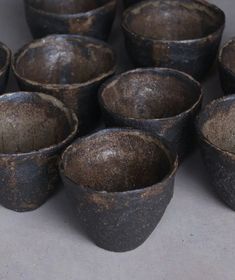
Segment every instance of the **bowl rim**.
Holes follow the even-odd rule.
[[[71,120],[71,130],[70,132],[63,140],[56,144],[53,144],[47,147],[36,150],[33,150],[29,152],[9,153],[4,153],[0,152],[0,158],[20,158],[30,156],[28,157],[40,155],[47,153],[53,153],[61,149],[67,145],[65,144],[67,144],[75,138],[78,132],[79,125],[79,121],[75,113],[70,109],[65,106],[61,101],[54,97],[40,92],[35,92],[20,91],[16,92],[13,92],[4,94],[0,96],[0,103],[2,99],[3,100],[11,100],[11,98],[16,98],[20,96],[28,95],[29,96],[33,96],[34,95],[39,97],[44,100],[48,101],[54,106],[55,106],[65,113],[67,120],[70,116]]]
[[[125,32],[129,33],[130,34],[135,37],[137,37],[143,40],[148,40],[152,41],[156,43],[175,44],[181,44],[200,43],[209,40],[222,30],[224,29],[225,25],[226,16],[224,12],[224,11],[214,4],[208,2],[204,0],[191,0],[191,2],[195,2],[207,7],[208,7],[221,14],[222,20],[222,22],[220,26],[213,32],[205,36],[200,37],[198,38],[190,39],[176,40],[158,39],[148,36],[142,35],[130,29],[128,24],[126,22],[127,15],[133,10],[136,8],[143,6],[147,4],[157,2],[153,0],[146,0],[148,1],[143,1],[136,4],[132,5],[124,11],[122,18],[122,22],[121,25]],[[181,1],[179,0],[174,0],[179,2]]]
[[[9,47],[5,44],[1,42],[0,43],[0,49],[4,50],[6,54],[6,58],[2,67],[0,67],[0,75],[1,75],[8,70],[9,67],[11,62],[12,53]]]
[[[116,117],[116,118],[123,119],[128,121],[143,122],[155,122],[168,121],[180,119],[184,116],[191,112],[201,104],[203,97],[202,87],[200,83],[191,76],[188,74],[175,69],[167,68],[160,68],[154,67],[152,68],[139,68],[124,72],[118,75],[113,76],[103,83],[99,89],[98,94],[98,99],[99,103],[101,106],[101,108],[105,109],[108,113]],[[165,73],[163,72],[168,73],[177,74],[177,75],[182,77],[186,80],[191,83],[196,87],[197,87],[200,93],[196,101],[186,110],[180,113],[173,116],[161,118],[140,118],[128,117],[119,113],[115,112],[108,107],[104,101],[103,96],[103,94],[105,90],[109,85],[115,81],[117,81],[124,76],[131,74],[140,73],[153,73],[157,75],[160,73]]]
[[[235,44],[235,37],[233,37],[226,42],[224,44],[220,50],[219,53],[218,57],[218,61],[221,67],[222,67],[233,76],[235,76],[235,71],[234,71],[223,62],[223,56],[226,51],[227,48],[234,43]],[[235,46],[234,47],[234,52],[235,50]]]
[[[85,191],[102,195],[119,195],[121,196],[127,194],[138,194],[144,192],[142,191],[147,191],[153,188],[157,188],[160,185],[174,177],[177,171],[178,167],[178,156],[174,149],[168,145],[166,141],[162,137],[154,135],[150,132],[145,131],[126,127],[124,128],[108,128],[104,129],[92,134],[87,135],[83,137],[77,139],[76,141],[66,148],[61,157],[59,165],[60,174],[67,180],[77,187],[77,188],[81,188]],[[72,179],[65,175],[64,164],[67,155],[73,147],[77,145],[94,137],[100,137],[105,134],[106,135],[117,133],[121,133],[124,132],[129,133],[133,133],[139,135],[150,137],[155,141],[164,153],[168,159],[170,164],[169,172],[164,176],[162,180],[149,186],[143,187],[137,189],[124,191],[117,192],[119,191],[114,191],[110,192],[106,191],[98,191],[91,188],[92,187],[82,185],[73,181]]]
[[[38,13],[58,18],[64,19],[69,18],[83,17],[87,16],[86,17],[94,15],[109,7],[117,4],[117,0],[110,0],[106,3],[103,5],[93,9],[89,10],[85,12],[73,13],[75,14],[71,13],[60,14],[52,12],[44,11],[46,10],[36,8],[32,6],[30,2],[28,0],[24,0],[25,5],[27,6]]]
[[[47,90],[51,90],[62,89],[60,90],[83,88],[99,82],[115,73],[117,69],[117,59],[116,54],[111,46],[105,42],[100,40],[85,36],[80,35],[66,34],[54,34],[38,39],[34,40],[26,44],[16,52],[12,59],[12,70],[15,76],[19,79],[30,85],[43,88]],[[83,43],[84,42],[96,45],[97,47],[101,47],[109,51],[112,56],[113,60],[113,64],[111,65],[109,70],[100,74],[96,77],[82,83],[60,84],[41,83],[30,79],[20,75],[17,69],[18,60],[29,50],[40,44],[46,43],[56,39],[60,39],[76,41],[77,40]]]
[[[220,147],[217,145],[211,142],[204,134],[202,129],[204,124],[205,124],[205,114],[211,111],[210,110],[210,109],[217,104],[220,104],[225,102],[226,101],[234,101],[234,105],[235,103],[235,94],[230,94],[232,95],[223,96],[212,101],[208,104],[205,107],[199,114],[196,118],[195,123],[197,133],[200,139],[208,145],[214,148],[214,149],[227,155],[230,156],[234,157],[235,156],[235,152],[232,152]]]

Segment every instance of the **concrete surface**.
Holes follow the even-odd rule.
[[[120,280],[142,280],[146,279],[151,280],[235,280],[235,274],[235,213],[218,200],[211,189],[203,166],[200,157],[196,151],[184,164],[180,169],[177,176],[175,191],[175,195],[160,224],[145,244],[136,250],[129,253],[118,254],[107,252],[97,247],[86,238],[78,227],[74,216],[63,190],[61,191],[40,209],[31,213],[18,214],[0,207],[0,280]],[[31,39],[24,17],[22,0],[0,0],[0,40],[9,45],[14,51]],[[235,0],[213,0],[212,2],[218,5],[227,13],[227,24],[224,37],[225,41],[235,34],[235,19],[234,15],[235,5]],[[204,84],[204,91],[207,101],[216,97],[222,95],[217,73],[213,70]],[[120,56],[121,52],[117,28],[110,40],[115,43]],[[8,90],[17,89],[13,79]],[[122,55],[121,61],[126,64],[126,56]]]

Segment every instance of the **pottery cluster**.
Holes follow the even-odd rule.
[[[219,66],[223,89],[228,96],[214,101],[201,111],[203,96],[200,82],[204,79],[216,59],[225,24],[225,15],[219,8],[203,0],[125,0],[121,27],[124,35],[127,51],[134,65],[132,70],[117,74],[118,62],[114,51],[110,45],[102,40],[107,40],[115,17],[117,4],[116,0],[69,0],[24,0],[26,18],[34,40],[25,45],[12,56],[6,45],[0,44],[0,90],[4,93],[10,66],[19,84],[20,92],[0,95],[0,203],[7,208],[17,211],[29,211],[38,208],[55,192],[62,178],[81,225],[96,244],[104,249],[119,252],[135,249],[147,239],[160,221],[173,196],[174,180],[178,167],[198,142],[215,190],[230,207],[235,210],[235,94],[235,65],[235,40],[229,41],[219,53]],[[93,133],[103,120],[107,128]]]

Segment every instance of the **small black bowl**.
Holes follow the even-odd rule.
[[[142,244],[149,236],[155,228],[161,219],[173,195],[173,191],[174,179],[177,168],[177,156],[173,153],[156,137],[149,133],[137,130],[127,129],[108,129],[80,139],[66,149],[62,157],[61,170],[62,178],[67,189],[73,205],[77,212],[80,223],[92,240],[99,246],[107,250],[118,252],[133,250]]]
[[[159,68],[145,68],[133,70],[112,78],[101,87],[99,94],[99,99],[106,125],[109,127],[121,126],[122,127],[131,127],[145,130],[161,136],[176,150],[181,160],[191,150],[194,136],[194,120],[196,115],[200,109],[202,100],[202,94],[200,84],[188,75],[173,69]]]
[[[58,162],[60,154],[72,141],[76,137],[78,128],[78,121],[76,115],[68,109],[58,100],[54,97],[39,93],[17,92],[0,96],[0,179],[0,204],[12,210],[21,212],[33,210],[37,208],[44,203],[57,187],[59,182],[59,177]]]
[[[80,134],[86,133],[95,127],[99,121],[100,113],[98,102],[97,93],[99,87],[102,82],[110,76],[115,73],[116,67],[116,60],[114,52],[109,45],[101,41],[86,37],[75,35],[51,35],[42,39],[36,40],[26,45],[16,53],[12,64],[12,68],[22,90],[29,91],[43,92],[52,95],[62,101],[66,106],[74,111],[78,116],[80,123]]]
[[[197,129],[199,137],[200,145],[201,150],[205,165],[208,171],[212,184],[220,198],[230,207],[235,211],[235,120],[235,95],[232,95],[215,100],[204,109],[199,116],[197,122]]]
[[[5,90],[8,79],[9,74],[9,70],[11,61],[11,53],[10,49],[5,45],[6,44],[0,43],[0,94],[2,94]]]
[[[220,43],[225,23],[225,16],[222,10],[211,4],[202,0],[151,0],[149,1],[144,1],[132,6],[124,12],[122,24],[126,41],[126,45],[128,52],[134,63],[138,66],[150,67],[154,66],[172,68],[188,73],[197,79],[202,79],[214,62]]]
[[[116,6],[116,0],[64,0],[24,0],[25,4],[26,18],[32,34],[34,38],[40,38],[52,34],[76,34],[88,36],[106,40],[110,33],[115,16]]]
[[[223,90],[226,95],[235,93],[235,62],[234,64],[235,56],[235,38],[227,42],[223,47],[220,52],[219,57],[219,66],[221,82]]]

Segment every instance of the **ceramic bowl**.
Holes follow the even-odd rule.
[[[80,121],[80,133],[84,134],[94,128],[99,121],[100,113],[98,103],[97,92],[101,83],[115,72],[116,68],[116,61],[114,52],[109,45],[101,41],[86,37],[74,35],[52,35],[45,38],[33,41],[22,48],[16,53],[13,63],[12,68],[22,90],[29,91],[43,92],[52,95],[62,101],[67,107],[71,109],[77,114]]]
[[[149,1],[144,1],[132,6],[124,12],[122,24],[126,41],[127,50],[135,65],[147,67],[160,67],[173,68],[187,73],[199,80],[203,79],[215,60],[220,43],[225,23],[225,16],[222,10],[206,1],[202,0],[151,0]]]
[[[234,140],[235,130],[235,125],[234,121],[235,117],[235,95],[231,95],[214,101],[205,108],[200,115],[197,122],[197,128],[200,142],[200,146],[204,161],[212,184],[219,197],[230,207],[235,211],[235,144]]]
[[[161,219],[173,195],[174,178],[177,168],[177,157],[161,140],[149,133],[137,130],[127,129],[107,129],[78,140],[67,149],[62,156],[61,173],[64,183],[67,189],[73,205],[77,212],[79,220],[82,226],[87,232],[88,236],[100,247],[111,251],[120,252],[132,250],[141,245],[149,236],[155,228]]]
[[[25,7],[26,17],[29,27],[34,38],[40,38],[52,34],[76,34],[88,36],[106,40],[110,33],[115,16],[116,6],[116,0],[100,0],[98,1],[94,0],[25,0]]]
[[[200,84],[188,75],[173,69],[159,68],[146,68],[133,70],[112,78],[101,87],[99,94],[99,99],[105,122],[108,127],[114,127],[118,126],[125,127],[132,127],[148,131],[161,136],[177,151],[181,161],[192,149],[195,136],[194,124],[194,120],[201,107],[202,95]]]
[[[39,93],[17,92],[0,96],[0,176],[0,204],[12,210],[20,212],[34,210],[44,203],[55,190],[57,188],[59,181],[58,162],[59,156],[63,149],[67,147],[77,135],[78,125],[78,121],[76,115],[68,109],[58,100],[54,97]]]

